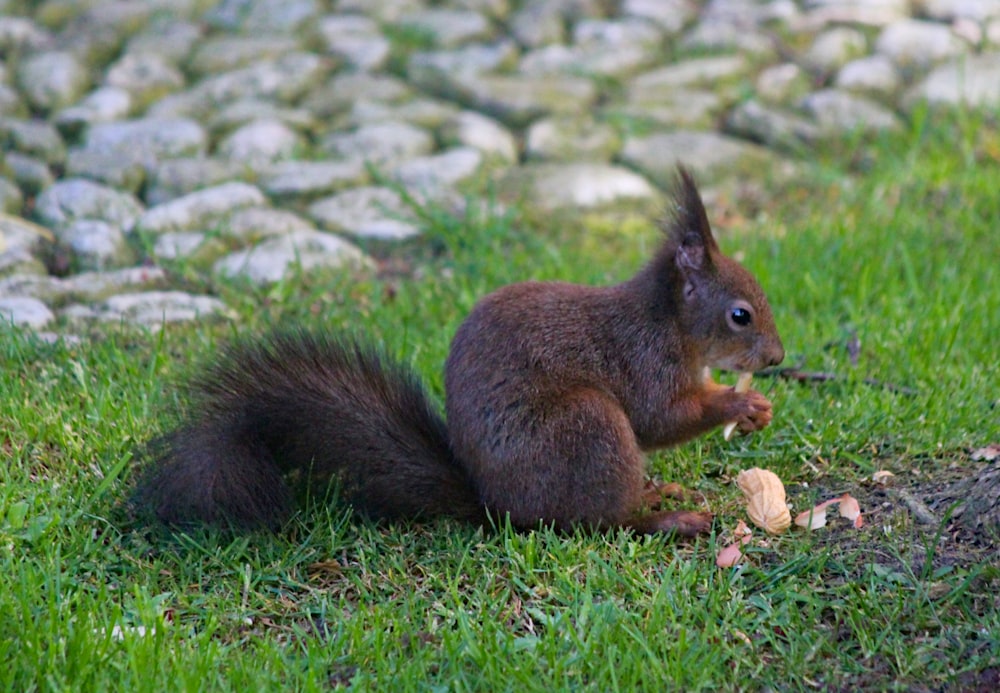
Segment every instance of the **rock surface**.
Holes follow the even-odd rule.
[[[678,160],[687,163],[707,188],[808,164],[810,148],[849,137],[853,143],[904,126],[923,107],[997,109],[1000,104],[1000,4],[994,0],[618,0],[335,0],[204,0],[176,3],[101,3],[94,0],[56,0],[44,3],[0,3],[0,212],[0,319],[33,329],[121,320],[155,329],[172,320],[202,319],[226,313],[218,299],[179,292],[159,264],[186,261],[220,281],[277,282],[304,271],[353,272],[372,263],[347,237],[393,241],[421,233],[419,205],[483,204],[494,189],[540,211],[657,204]]]

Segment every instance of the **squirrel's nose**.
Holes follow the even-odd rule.
[[[783,361],[785,354],[783,346],[779,340],[771,350],[769,364],[771,366],[776,366]]]

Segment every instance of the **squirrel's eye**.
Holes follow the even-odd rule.
[[[746,308],[739,306],[737,306],[730,309],[729,318],[733,324],[739,327],[744,327],[749,326],[752,322],[752,312]]]

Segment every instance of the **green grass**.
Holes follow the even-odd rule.
[[[907,133],[860,145],[864,151],[825,155],[806,176],[776,192],[756,218],[719,234],[724,251],[741,254],[769,293],[791,364],[840,376],[836,381],[802,385],[775,378],[754,381],[775,403],[776,421],[761,434],[725,444],[717,433],[652,458],[655,473],[705,491],[718,518],[715,536],[688,544],[616,533],[562,536],[547,532],[482,531],[446,521],[422,526],[376,526],[354,521],[342,507],[320,508],[298,517],[282,535],[232,536],[209,531],[177,536],[134,528],[119,505],[128,492],[134,447],[170,426],[183,405],[175,387],[231,335],[290,320],[364,332],[419,368],[439,397],[449,337],[478,297],[501,284],[528,278],[557,278],[589,283],[616,282],[632,273],[658,242],[651,226],[625,219],[622,234],[591,218],[576,226],[515,215],[455,218],[425,209],[433,230],[416,244],[373,251],[411,270],[385,276],[288,282],[265,290],[214,286],[238,314],[232,323],[166,329],[157,335],[105,329],[77,345],[49,345],[12,330],[0,339],[0,657],[2,690],[321,690],[345,684],[363,689],[434,690],[965,689],[991,686],[1000,674],[1000,569],[990,540],[915,524],[902,506],[867,482],[876,468],[894,471],[899,486],[919,490],[961,477],[971,466],[969,450],[1000,440],[996,359],[1000,331],[998,135],[987,121],[938,126],[922,119]],[[743,512],[731,479],[743,467],[773,468],[784,480],[796,509],[845,490],[862,499],[868,526],[857,532],[838,520],[811,535],[798,531],[755,543],[742,570],[718,570],[713,556]],[[844,344],[854,333],[863,347],[854,365]],[[870,378],[909,393],[866,383]]]

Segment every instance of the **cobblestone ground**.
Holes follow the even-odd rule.
[[[226,308],[217,298],[176,291],[161,263],[184,257],[218,275],[238,275],[260,284],[278,281],[300,262],[303,269],[358,267],[372,262],[353,242],[358,238],[401,239],[421,232],[420,223],[401,200],[399,185],[419,199],[450,206],[463,204],[477,180],[524,192],[525,204],[546,210],[656,201],[678,159],[709,185],[734,177],[767,179],[805,159],[810,147],[854,133],[899,128],[922,103],[1000,106],[1000,0],[327,0],[0,0],[0,318],[35,329],[69,331],[90,321],[123,320],[150,325],[209,317]]]

